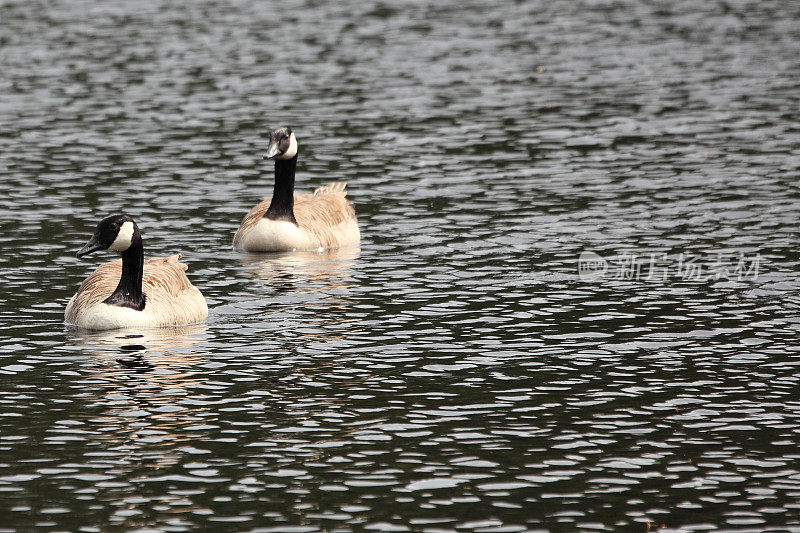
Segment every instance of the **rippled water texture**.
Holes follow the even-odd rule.
[[[798,290],[800,10],[796,2],[515,2],[113,1],[2,2],[0,17],[0,530],[394,530],[434,531],[800,529],[800,294]],[[110,253],[80,261],[74,256],[100,217],[121,209],[133,214],[142,228],[147,255],[182,252],[212,309],[207,324],[176,330],[85,334],[63,327],[63,307],[82,279]],[[347,179],[363,233],[361,249],[325,253],[248,256],[231,252],[231,237],[244,213],[271,190],[271,168],[261,160],[268,128],[293,125],[300,143],[298,190]],[[626,257],[659,257],[664,274],[626,270]],[[730,266],[722,275],[687,276],[682,264]],[[580,254],[596,260],[590,276],[578,275]]]

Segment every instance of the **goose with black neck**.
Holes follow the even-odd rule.
[[[67,324],[86,329],[101,330],[143,326],[155,327],[192,324],[204,321],[208,314],[206,301],[198,289],[194,287],[185,275],[186,265],[179,262],[181,254],[145,260],[140,228],[129,215],[120,214],[107,217],[99,222],[93,236],[77,254],[79,259],[99,250],[108,250],[121,253],[121,260],[101,264],[81,285],[66,307],[65,320]]]
[[[273,197],[264,200],[255,206],[244,218],[234,237],[234,249],[255,252],[292,251],[328,249],[358,244],[361,238],[353,205],[346,197],[346,182],[331,183],[316,189],[313,193],[295,194],[294,188],[298,154],[298,146],[295,134],[288,126],[272,130],[265,159],[275,159]]]

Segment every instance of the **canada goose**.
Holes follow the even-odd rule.
[[[294,194],[295,173],[298,155],[297,139],[289,127],[281,127],[271,132],[266,159],[275,159],[275,176],[273,196],[257,204],[244,218],[234,237],[234,249],[259,252],[273,251],[314,250],[358,244],[361,239],[352,202],[346,200],[345,182],[331,183],[317,189],[311,194]]]
[[[85,279],[66,307],[65,318],[68,324],[91,330],[102,330],[140,326],[168,326],[194,324],[203,321],[208,315],[208,309],[205,299],[198,289],[194,287],[184,273],[188,266],[179,262],[181,255],[152,258],[145,261],[140,230],[130,216],[120,214],[110,216],[100,221],[92,237],[76,255],[80,258],[98,250],[109,250],[121,253],[121,260],[104,263]]]

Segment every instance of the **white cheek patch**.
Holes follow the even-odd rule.
[[[127,250],[132,243],[134,228],[132,221],[126,221],[121,227],[116,238],[113,243],[109,246],[108,250],[121,252]]]
[[[288,149],[282,154],[276,157],[278,159],[282,159],[286,160],[291,159],[297,154],[297,148],[298,148],[296,139],[294,133],[290,133],[290,144]]]

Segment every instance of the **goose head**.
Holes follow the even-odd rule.
[[[93,235],[90,239],[76,255],[80,258],[98,250],[109,250],[119,252],[123,252],[128,249],[139,235],[139,228],[130,216],[122,214],[118,214],[104,218],[99,222]]]
[[[265,155],[265,159],[269,159],[288,160],[294,158],[297,154],[297,142],[294,134],[289,127],[284,126],[276,129],[270,132],[270,137],[267,154]]]

